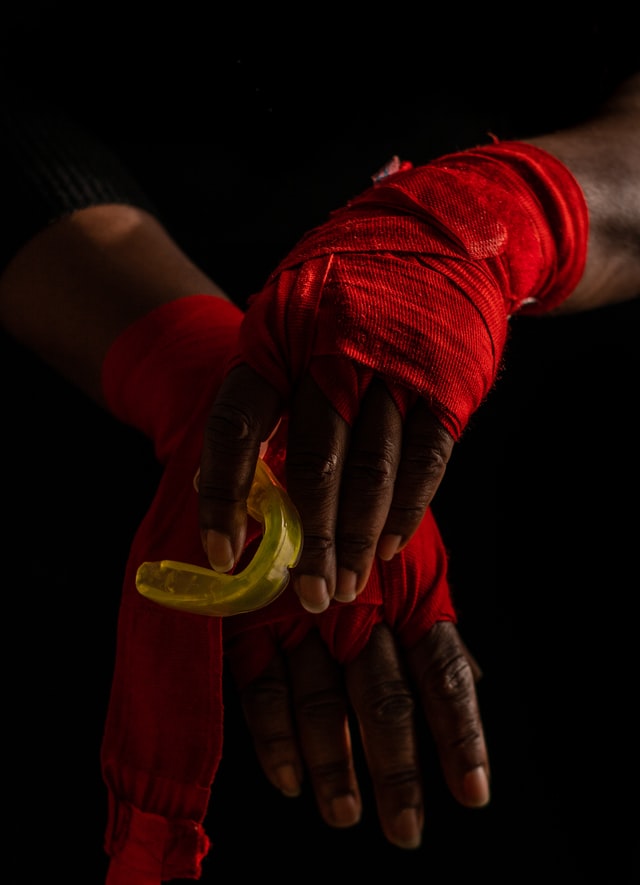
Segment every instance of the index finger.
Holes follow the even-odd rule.
[[[211,409],[204,431],[198,484],[200,528],[203,546],[212,569],[228,573],[241,556],[245,545],[247,525],[247,501],[253,480],[262,442],[271,435],[280,417],[281,399],[277,391],[250,367],[243,365],[233,369],[224,380]]]

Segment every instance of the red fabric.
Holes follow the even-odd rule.
[[[347,604],[333,602],[326,611],[318,615],[309,614],[302,609],[296,596],[289,587],[267,608],[223,621],[225,650],[237,682],[242,689],[260,674],[278,649],[289,650],[295,647],[309,631],[317,629],[337,660],[343,663],[351,661],[362,651],[375,625],[384,621],[392,627],[401,644],[406,648],[414,646],[437,621],[457,621],[447,578],[447,555],[432,513],[428,510],[418,530],[402,553],[388,562],[376,560],[366,587],[355,602]]]
[[[361,396],[374,373],[384,377],[403,412],[415,396],[425,397],[446,429],[458,440],[470,417],[495,382],[506,338],[508,317],[517,312],[540,313],[551,309],[569,295],[582,275],[586,256],[588,220],[585,198],[569,170],[548,153],[524,143],[506,142],[446,156],[423,166],[380,176],[368,190],[331,215],[327,222],[303,237],[250,302],[232,364],[248,363],[278,388],[286,401],[300,375],[308,369],[344,419],[352,424]]]
[[[196,295],[164,305],[129,328],[113,345],[103,367],[103,388],[112,414],[149,435],[165,468],[156,495],[134,538],[126,568],[118,626],[115,669],[102,749],[102,768],[109,795],[109,817],[104,846],[111,857],[106,885],[159,885],[174,878],[200,878],[210,841],[202,826],[222,749],[223,718],[222,675],[222,620],[164,608],[139,595],[134,584],[139,563],[169,558],[207,566],[198,529],[198,500],[192,482],[199,464],[203,426],[240,322],[240,310],[213,296]],[[261,672],[276,647],[290,648],[316,625],[339,661],[350,660],[364,645],[374,624],[384,620],[393,625],[405,646],[413,645],[436,620],[455,620],[446,577],[446,555],[430,511],[408,548],[390,563],[377,562],[366,588],[355,603],[333,606],[319,617],[306,614],[290,588],[260,613],[224,619],[238,676],[238,649],[242,647],[243,680]],[[265,457],[278,476],[283,480],[286,416]],[[255,524],[249,536],[256,541]]]
[[[214,296],[193,296],[165,304],[126,330],[108,352],[103,369],[103,387],[110,410],[120,419],[139,428],[152,439],[164,468],[157,494],[134,539],[126,569],[118,626],[116,660],[102,750],[102,768],[109,795],[109,820],[104,844],[111,859],[107,885],[156,885],[172,878],[198,878],[209,842],[201,827],[222,748],[222,642],[220,621],[163,608],[145,600],[135,589],[135,574],[141,561],[171,558],[207,566],[199,535],[197,499],[192,482],[199,464],[205,416],[223,375],[224,357],[237,332],[242,314],[238,308]]]

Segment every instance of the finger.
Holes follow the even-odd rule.
[[[380,624],[375,627],[365,648],[346,669],[349,694],[359,724],[363,747],[375,795],[380,824],[387,839],[396,846],[407,849],[415,848],[420,844],[424,820],[422,784],[415,727],[415,702],[408,678],[402,668],[393,636],[386,625]]]
[[[320,814],[325,822],[332,827],[346,827],[354,825],[361,819],[362,803],[354,766],[348,722],[348,708],[345,688],[339,667],[316,632],[311,632],[289,655],[289,668],[296,721],[301,748]]]
[[[303,763],[299,749],[294,720],[292,715],[288,673],[283,658],[277,655],[258,677],[242,691],[242,705],[246,721],[251,734],[259,763],[268,780],[286,796],[294,797],[300,794],[303,777]]]
[[[394,492],[394,485],[402,448],[402,418],[387,388],[381,381],[372,380],[361,402],[359,414],[352,431],[341,483],[336,539],[337,557],[337,582],[335,599],[350,603],[364,587],[373,564],[380,534],[385,524]]]
[[[289,417],[286,464],[287,489],[300,515],[304,533],[303,549],[297,566],[292,572],[292,584],[303,606],[312,613],[324,612],[336,592],[336,557],[335,538],[340,486],[350,431],[349,426],[338,414],[313,380],[305,377],[298,389]]]
[[[387,561],[409,541],[419,525],[443,478],[455,441],[430,411],[424,400],[418,400],[408,413],[404,423],[403,449],[395,481],[393,497],[378,548],[378,554]]]
[[[447,785],[458,802],[469,807],[479,807],[489,803],[489,762],[475,686],[474,667],[453,623],[441,622],[435,624],[420,643],[408,652],[408,658],[429,727],[434,739]]]
[[[209,415],[205,429],[198,482],[200,528],[204,548],[212,568],[223,573],[229,571],[240,557],[245,544],[247,519],[246,503],[253,479],[262,441],[268,438],[280,417],[280,399],[275,390],[248,366],[240,366],[229,373],[218,393]]]

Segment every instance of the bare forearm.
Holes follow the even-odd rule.
[[[127,326],[162,303],[193,293],[209,293],[224,296],[214,283],[188,259],[156,219],[145,211],[130,206],[109,204],[82,209],[46,228],[28,242],[9,264],[0,278],[0,326],[97,401],[102,402],[100,376],[103,360],[109,346]]]
[[[574,128],[524,140],[551,152],[571,170],[584,192],[589,209],[590,228],[587,261],[583,277],[574,292],[556,309],[556,313],[578,312],[640,297],[640,73],[624,82],[595,118]]]

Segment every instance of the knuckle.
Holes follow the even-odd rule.
[[[317,532],[305,532],[304,541],[304,551],[305,561],[307,562],[313,557],[322,557],[332,552],[334,547],[333,540],[329,534],[321,534]]]
[[[349,464],[350,481],[355,488],[363,491],[365,495],[367,494],[377,497],[381,491],[385,491],[393,484],[396,472],[393,458],[391,452],[369,451],[360,450],[350,459]]]
[[[286,705],[288,701],[288,688],[282,679],[263,677],[255,680],[246,687],[243,692],[243,702],[246,709],[251,709],[253,713],[268,721],[272,719],[273,715],[281,711]]]
[[[405,683],[400,680],[379,682],[368,688],[363,697],[363,706],[366,711],[367,721],[384,729],[396,729],[401,725],[411,722],[415,713],[415,702],[412,694]]]
[[[299,718],[303,718],[310,725],[316,725],[335,720],[338,716],[343,717],[346,713],[346,705],[344,700],[337,691],[329,689],[308,692],[296,698],[296,714]]]
[[[337,453],[323,453],[308,451],[301,451],[291,448],[287,452],[287,472],[290,484],[294,483],[300,487],[310,488],[322,492],[335,483],[339,473],[339,458]]]
[[[214,450],[232,452],[237,451],[237,445],[249,448],[259,442],[260,434],[260,428],[249,414],[240,409],[236,405],[223,401],[216,404],[216,405],[209,415],[205,429],[205,438],[207,445],[212,446]]]
[[[406,460],[408,469],[415,475],[421,477],[425,476],[434,477],[439,477],[445,472],[449,459],[447,454],[441,449],[433,446],[431,439],[428,444],[418,445],[407,450]]]
[[[363,557],[371,557],[374,555],[378,538],[378,534],[369,533],[367,534],[361,533],[357,534],[341,531],[338,533],[337,544],[341,560],[346,563],[346,562],[359,560]]]
[[[475,691],[472,671],[468,661],[463,653],[460,651],[438,662],[427,674],[428,689],[433,698],[447,702],[459,702],[472,697]]]

